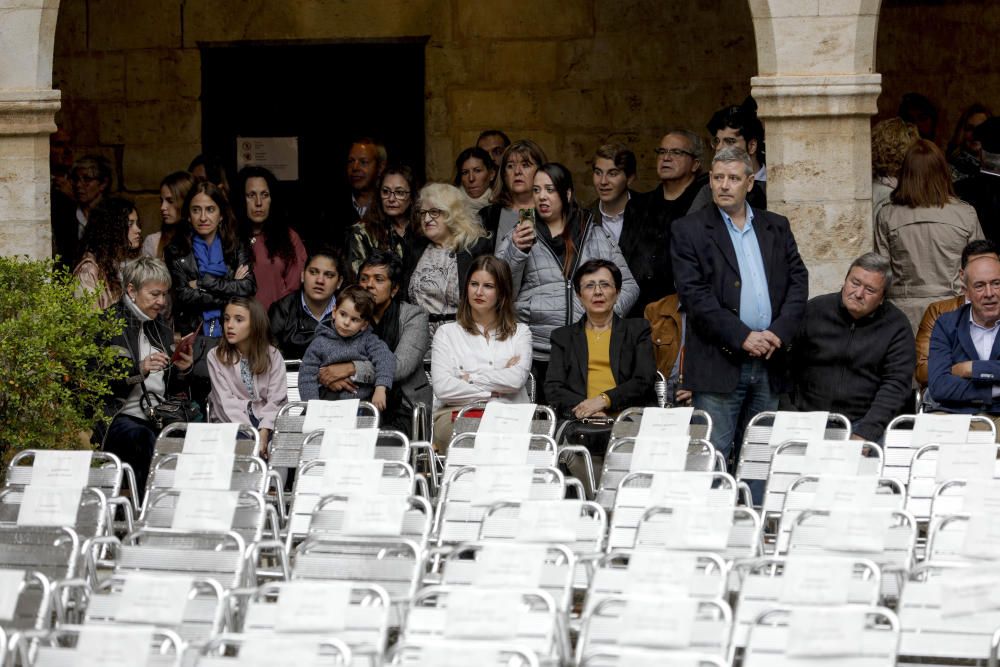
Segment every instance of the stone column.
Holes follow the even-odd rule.
[[[51,89],[52,59],[58,0],[0,0],[0,255],[25,254],[35,258],[51,257],[49,149],[49,134],[55,130],[54,115],[59,108],[60,92]]]
[[[870,141],[870,117],[877,112],[876,102],[881,90],[881,76],[873,72],[875,43],[880,0],[750,0],[757,45],[759,74],[750,81],[766,131],[766,143],[768,208],[789,217],[802,255],[810,271],[810,296],[838,290],[851,260],[872,248]]]

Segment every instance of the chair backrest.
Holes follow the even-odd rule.
[[[845,606],[822,610],[814,608],[798,609],[777,608],[764,613],[757,618],[750,631],[743,661],[744,667],[772,667],[776,665],[791,667],[808,667],[835,664],[839,667],[895,667],[900,634],[899,620],[892,611],[883,607],[863,607]],[[817,620],[826,617],[834,617],[854,622],[861,630],[848,637],[848,641],[821,641],[808,631],[810,627],[815,627]]]
[[[291,360],[285,359],[286,378],[287,400],[292,403],[300,402],[300,397],[298,385],[298,375],[301,363],[301,360]]]
[[[632,455],[635,447],[635,436],[611,439],[604,458],[601,480],[594,499],[607,510],[613,509],[618,487],[624,477],[630,473],[639,471],[634,464]],[[709,441],[701,438],[691,438],[684,470],[695,472],[710,472],[716,469],[717,458],[715,449]]]
[[[611,434],[612,440],[638,436],[644,408],[638,407],[631,407],[624,410],[616,417]],[[693,439],[710,440],[712,428],[712,418],[706,411],[695,409],[690,419],[687,435]]]
[[[236,507],[231,523],[226,529],[238,533],[249,544],[262,540],[267,520],[269,516],[267,503],[261,494],[256,491],[245,491],[232,492],[238,494]],[[143,508],[143,512],[137,524],[138,528],[165,529],[172,529],[178,503],[184,491],[173,489],[153,491]]]
[[[922,525],[930,521],[932,503],[937,485],[949,480],[943,479],[939,473],[946,472],[948,466],[942,465],[939,472],[938,461],[941,449],[955,447],[948,445],[929,444],[921,447],[914,453],[910,469],[906,507]],[[1000,445],[985,444],[974,446],[984,451],[992,447],[994,454],[993,469],[979,469],[978,471],[1000,481],[1000,460],[995,459],[996,453],[1000,453]]]
[[[227,667],[252,664],[292,664],[303,667],[340,667],[354,664],[354,655],[347,643],[336,637],[312,638],[289,634],[252,636],[240,635],[225,635],[211,640],[202,647],[197,655],[185,658],[185,665],[191,664],[195,667]],[[251,664],[248,655],[254,656]]]
[[[604,551],[604,541],[607,530],[607,513],[593,501],[559,500],[551,502],[571,504],[577,508],[575,521],[567,525],[559,526],[561,530],[548,532],[546,536],[536,535],[525,537],[521,514],[522,502],[514,501],[502,501],[495,503],[488,508],[483,518],[478,539],[489,541],[525,541],[550,544],[564,544],[574,553],[580,556]]]
[[[762,554],[760,530],[761,526],[759,515],[750,507],[721,508],[691,506],[651,507],[640,520],[636,533],[635,551],[675,550],[680,551],[710,551],[718,553],[728,560],[752,558]]]
[[[247,544],[240,534],[232,531],[218,532],[201,532],[156,528],[138,528],[123,539],[120,545],[112,546],[117,553],[113,556],[114,574],[137,572],[168,575],[179,574],[214,580],[226,589],[256,584],[256,577],[252,563],[247,560]],[[92,550],[88,555],[88,570],[93,580],[97,578],[97,559]]]
[[[363,537],[385,537],[411,540],[422,548],[426,546],[432,528],[434,516],[430,503],[423,496],[407,495],[379,495],[353,497],[338,495],[328,495],[321,498],[314,509],[308,529],[308,535],[328,539]],[[398,530],[394,525],[391,530],[384,526],[376,526],[374,521],[365,521],[364,511],[379,499],[385,499],[397,506],[402,515],[394,514],[393,521],[400,520]],[[362,511],[361,519],[352,521],[349,513]]]
[[[281,469],[295,468],[299,463],[305,438],[308,434],[303,431],[308,402],[287,402],[279,411],[275,419],[275,425],[270,444],[270,467]],[[378,428],[380,421],[380,415],[378,409],[368,401],[360,401],[356,428]]]
[[[994,514],[982,511],[974,513],[964,513],[939,517],[930,525],[926,553],[926,560],[936,562],[982,564],[1000,559],[1000,546],[995,538],[997,521]]]
[[[109,535],[111,530],[111,517],[106,496],[103,492],[95,488],[87,487],[77,491],[68,489],[55,491],[61,494],[65,491],[79,498],[75,518],[67,527],[72,528],[81,540],[86,541],[98,537]],[[26,487],[6,487],[0,490],[0,525],[28,527],[32,525],[26,513],[22,515],[22,509],[27,510],[31,506],[23,503],[25,493],[33,493]],[[39,524],[33,524],[38,527],[44,527]]]
[[[115,497],[121,495],[124,476],[124,470],[122,462],[116,455],[106,452],[91,452],[92,465],[88,472],[86,486],[101,490],[107,498]],[[21,451],[14,455],[8,467],[4,483],[4,487],[22,488],[32,483],[34,461],[39,450],[30,449]]]
[[[180,667],[185,643],[176,632],[167,628],[102,625],[91,626],[63,625],[40,637],[23,634],[19,637],[16,649],[19,657],[19,664],[35,667],[70,667],[81,664],[84,651],[90,652],[90,657],[97,660],[97,664],[113,665],[134,664],[138,654],[145,654],[144,664],[148,667]]]
[[[154,446],[154,452],[151,464],[152,469],[161,457],[171,454],[178,454],[184,452],[184,443],[188,425],[184,423],[174,423],[164,427],[158,436]],[[237,431],[237,438],[233,445],[233,453],[239,456],[260,456],[260,438],[258,430],[249,424],[239,424]]]
[[[481,415],[481,411],[486,408],[487,401],[479,401],[464,406],[459,410],[453,425],[453,436],[465,433],[477,433],[482,416],[473,416],[469,413]],[[555,436],[557,424],[557,418],[553,409],[545,405],[536,405],[534,416],[531,423],[530,432],[537,435]]]
[[[81,543],[80,538],[74,529],[69,527],[32,527],[0,525],[0,569],[38,570],[51,581],[73,578],[80,575]]]
[[[883,474],[888,477],[894,477],[905,483],[910,477],[909,471],[915,452],[925,444],[940,444],[915,440],[916,415],[902,415],[892,419],[886,429],[884,438],[885,464]],[[965,442],[969,444],[982,443],[994,443],[996,439],[996,427],[988,417],[972,415],[969,421],[969,430]],[[918,416],[923,422],[932,423],[937,420],[947,425],[949,419],[955,415],[922,414]]]
[[[579,662],[580,667],[635,667],[636,665],[649,666],[663,664],[661,655],[639,648],[618,648],[609,646],[599,648]],[[684,658],[679,659],[681,664],[691,667],[727,667],[730,663],[724,659],[699,657],[688,660]]]
[[[268,481],[268,466],[260,457],[239,455],[233,457],[233,463],[229,490],[236,491],[249,491],[262,494],[266,492]],[[180,458],[190,456],[206,456],[197,454],[171,454],[161,457],[151,471],[147,485],[147,495],[151,495],[158,491],[175,489],[175,472]]]
[[[505,460],[501,457],[493,456],[489,444],[484,444],[482,437],[477,447],[477,432],[467,431],[454,435],[449,445],[443,475],[446,480],[459,469],[466,466],[500,464],[504,465],[517,464],[530,464],[536,466],[555,466],[557,462],[558,449],[555,441],[551,436],[543,434],[534,434],[524,437],[528,438],[528,445],[524,460]],[[520,444],[524,444],[523,439]]]
[[[780,413],[776,412],[766,411],[752,417],[745,430],[738,464],[736,477],[742,481],[751,480],[766,480],[774,451],[781,442],[771,444],[774,425]],[[848,440],[851,435],[851,422],[846,416],[835,413],[828,413],[826,421],[826,428],[821,437],[825,440]],[[802,440],[801,436],[789,439]]]
[[[412,457],[410,442],[409,438],[401,431],[381,429],[378,433],[374,454],[375,458],[389,461],[410,462]],[[304,439],[298,463],[299,468],[309,462],[320,458],[324,429],[319,429],[306,435]]]
[[[508,642],[495,642],[483,640],[436,639],[405,641],[396,644],[392,651],[393,658],[390,664],[394,666],[413,665],[440,665],[459,656],[469,664],[486,667],[539,667],[539,658],[530,647]]]
[[[4,610],[4,615],[0,617],[0,628],[11,634],[17,631],[33,630],[37,631],[46,630],[51,626],[52,587],[47,576],[36,570],[0,570],[0,590],[5,591],[4,600],[13,605]]]

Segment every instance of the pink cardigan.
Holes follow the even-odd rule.
[[[288,230],[295,253],[294,264],[288,265],[280,258],[268,258],[264,236],[259,236],[252,246],[254,257],[254,265],[253,270],[257,285],[256,298],[267,312],[271,304],[290,293],[297,291],[301,285],[301,278],[307,258],[307,252],[299,236],[292,228]]]
[[[211,421],[218,423],[250,423],[247,408],[250,397],[240,375],[239,364],[225,366],[219,360],[215,348],[208,353],[208,368],[211,385],[209,400],[211,408]],[[282,406],[287,403],[287,381],[284,361],[279,351],[271,345],[269,349],[270,368],[266,374],[254,376],[254,385],[259,398],[251,404],[253,413],[260,421],[258,429],[273,429],[275,417]]]

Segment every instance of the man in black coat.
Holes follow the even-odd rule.
[[[742,430],[749,418],[762,411],[777,409],[778,395],[788,390],[787,366],[789,345],[801,324],[808,293],[808,272],[800,257],[787,218],[746,205],[746,195],[753,186],[753,170],[749,155],[737,146],[720,150],[713,159],[710,177],[714,205],[673,222],[671,246],[674,276],[680,301],[687,314],[686,349],[682,387],[693,392],[694,407],[707,411],[713,419],[711,439],[717,450],[728,456],[733,444],[742,440]]]
[[[852,438],[877,442],[881,439],[888,422],[902,411],[909,395],[916,359],[914,339],[908,319],[899,309],[884,299],[893,279],[889,261],[875,253],[866,253],[851,264],[841,291],[815,297],[808,302],[802,327],[792,345],[793,392],[790,398],[795,408],[801,411],[827,411],[845,414],[852,422]]]

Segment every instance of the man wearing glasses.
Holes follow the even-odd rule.
[[[756,103],[750,96],[742,105],[725,107],[715,112],[707,124],[707,128],[711,137],[711,145],[715,152],[728,147],[736,147],[746,151],[750,158],[754,175],[753,189],[747,195],[747,202],[756,209],[767,209],[766,186],[766,166],[763,162],[764,158],[764,128],[756,113]],[[690,209],[692,213],[712,205],[712,193],[707,183],[698,194]]]
[[[71,219],[67,208],[66,215],[59,220],[53,220],[53,242],[55,253],[61,257],[61,263],[69,267],[74,266],[77,260],[78,243],[82,236],[90,213],[111,190],[112,174],[110,163],[104,156],[88,155],[74,162],[68,175],[73,191],[73,198],[77,205]]]

